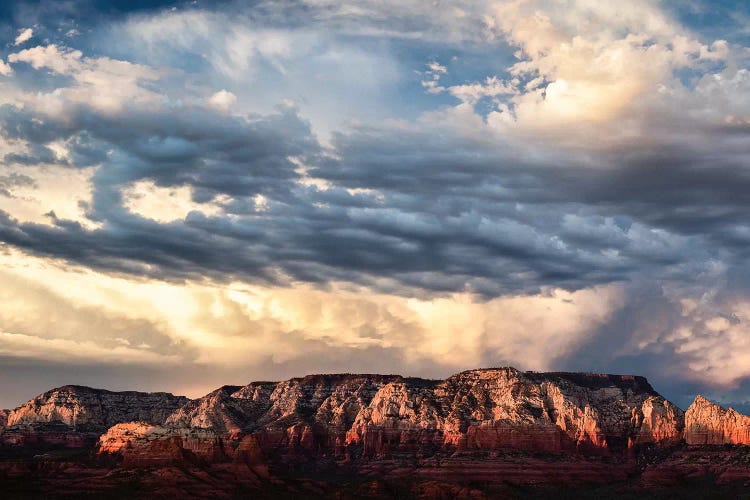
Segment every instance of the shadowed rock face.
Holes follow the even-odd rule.
[[[690,445],[714,445],[733,444],[750,445],[750,417],[741,414],[732,408],[726,409],[698,395],[685,414],[685,442]]]
[[[260,382],[241,387],[226,386],[181,407],[166,419],[164,426],[146,426],[133,429],[118,425],[100,439],[101,452],[135,456],[147,453],[156,441],[170,440],[197,457],[234,459],[244,437],[253,435],[253,445],[269,458],[314,456],[363,460],[398,454],[426,456],[440,452],[519,450],[539,452],[580,452],[588,454],[623,455],[640,444],[677,442],[682,436],[683,412],[657,394],[642,377],[589,374],[521,372],[512,368],[469,370],[442,381],[407,378],[394,375],[315,375],[276,383]],[[118,438],[128,442],[127,446],[117,443]]]

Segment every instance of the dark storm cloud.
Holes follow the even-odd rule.
[[[23,23],[32,24],[41,20],[47,21],[56,16],[62,19],[66,17],[85,18],[81,13],[87,13],[93,19],[103,16],[113,17],[162,9],[183,5],[189,5],[190,1],[178,0],[70,0],[63,1],[52,0],[27,0],[23,2],[4,2],[0,4],[0,19],[12,19]]]
[[[261,117],[231,117],[196,109],[168,110],[162,113],[132,112],[111,117],[99,115],[81,107],[61,120],[33,116],[28,112],[9,105],[0,107],[0,124],[5,138],[27,141],[29,152],[6,155],[5,161],[26,164],[55,163],[52,153],[44,144],[55,140],[68,141],[72,158],[68,165],[75,167],[86,167],[101,162],[106,164],[96,181],[100,187],[117,186],[146,178],[161,186],[191,185],[205,198],[218,194],[242,196],[265,194],[281,197],[289,188],[288,179],[295,177],[296,165],[288,159],[292,156],[314,155],[318,153],[317,143],[312,136],[308,124],[300,118],[294,109],[281,109],[278,114]]]
[[[61,257],[80,264],[170,279],[209,277],[219,280],[235,278],[279,284],[291,279],[323,284],[335,280],[373,285],[376,278],[389,278],[404,289],[381,283],[377,286],[400,293],[416,288],[440,292],[470,290],[489,296],[505,292],[533,292],[546,285],[574,289],[646,276],[688,280],[713,258],[736,264],[745,253],[744,221],[750,177],[738,160],[687,147],[601,154],[599,166],[583,165],[571,154],[545,163],[533,162],[509,148],[452,135],[446,131],[397,131],[369,127],[335,135],[331,148],[321,147],[294,107],[266,116],[234,117],[195,108],[176,107],[156,112],[132,111],[110,118],[80,107],[60,122],[5,105],[1,113],[3,136],[27,142],[29,153],[16,155],[22,159],[39,157],[51,140],[66,140],[71,150],[70,168],[102,162],[93,178],[93,200],[88,215],[105,225],[92,231],[70,221],[56,220],[55,227],[20,223],[5,215],[0,225],[2,241],[41,255]],[[130,213],[122,206],[121,189],[138,180],[149,180],[162,187],[192,186],[196,202],[220,200],[224,214],[210,217],[194,211],[183,221],[160,223]],[[309,174],[330,183],[329,190],[302,184],[295,157],[309,167]],[[259,193],[267,198],[266,207],[258,208],[252,198]]]
[[[598,372],[625,373],[638,373],[647,377],[657,390],[669,394],[673,401],[684,409],[691,403],[698,385],[685,382],[691,374],[685,372],[683,364],[674,353],[674,346],[668,346],[664,349],[646,349],[639,351],[633,348],[639,336],[647,332],[656,336],[668,334],[681,324],[682,318],[678,305],[669,300],[659,286],[653,283],[638,283],[627,288],[625,305],[582,346],[573,353],[562,357],[555,363],[560,369],[576,371],[576,366],[585,366],[590,370]]]
[[[325,163],[312,172],[347,187],[370,187],[395,191],[406,195],[421,191],[426,196],[436,193],[455,197],[440,200],[439,209],[460,211],[466,208],[470,199],[491,202],[510,202],[564,204],[572,203],[593,207],[600,213],[632,216],[649,223],[687,234],[705,234],[718,225],[745,222],[745,211],[749,202],[750,173],[745,156],[750,149],[750,131],[738,128],[726,129],[720,127],[706,131],[705,141],[717,144],[647,145],[635,144],[589,158],[584,165],[574,156],[561,155],[540,163],[529,159],[520,150],[498,154],[495,146],[448,137],[443,134],[366,131],[347,135],[337,134],[335,143],[338,151],[347,161]],[[733,136],[740,140],[731,151],[722,142]]]

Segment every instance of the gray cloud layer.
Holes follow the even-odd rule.
[[[5,105],[2,110],[2,135],[29,143],[29,154],[6,157],[6,162],[19,164],[49,162],[45,144],[67,140],[71,154],[64,167],[81,168],[102,161],[93,178],[93,200],[87,216],[105,225],[89,231],[73,221],[57,220],[54,227],[19,222],[5,215],[0,226],[3,241],[41,255],[59,257],[103,269],[124,270],[162,278],[210,276],[220,280],[237,277],[276,283],[289,279],[321,283],[340,279],[369,284],[384,276],[410,290],[414,287],[438,292],[472,290],[489,296],[507,292],[532,292],[546,286],[574,289],[644,276],[689,280],[714,258],[730,266],[742,266],[746,253],[749,175],[733,154],[728,156],[687,146],[609,152],[596,157],[597,166],[577,164],[575,155],[537,162],[497,147],[429,130],[392,131],[373,127],[335,135],[332,148],[322,148],[295,109],[282,109],[278,114],[245,118],[227,116],[197,109],[173,109],[156,113],[130,112],[110,118],[82,109],[60,121]],[[161,223],[128,212],[122,205],[121,190],[142,179],[163,187],[190,186],[196,203],[221,199],[222,215],[208,216],[193,211],[184,221]],[[308,166],[308,174],[330,184],[329,190],[303,184],[294,157]],[[252,200],[262,194],[268,202],[261,211]],[[736,135],[739,130],[713,132]]]

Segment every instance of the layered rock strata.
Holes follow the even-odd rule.
[[[113,429],[99,441],[102,453],[136,457],[159,441],[169,442],[190,455],[210,460],[238,460],[248,448],[274,462],[314,456],[348,463],[401,455],[427,457],[439,454],[517,450],[552,453],[568,452],[622,456],[641,444],[677,442],[682,436],[683,412],[657,394],[642,377],[590,374],[520,372],[512,368],[470,370],[440,381],[381,375],[317,375],[275,383],[261,382],[242,387],[226,386],[183,406],[167,418],[163,426]]]
[[[721,445],[725,444],[740,445],[750,445],[750,417],[741,414],[732,408],[726,409],[708,400],[702,396],[698,396],[685,413],[685,432],[684,437],[687,444],[692,445]]]
[[[81,426],[102,427],[107,428],[118,423],[137,420],[157,423],[161,423],[177,409],[189,402],[188,398],[161,392],[149,393],[130,391],[116,392],[80,386],[63,386],[43,393],[9,413],[7,426],[38,423],[59,422],[72,427]]]
[[[132,421],[141,421],[157,424],[164,423],[168,416],[191,400],[187,398],[166,393],[147,393],[131,391],[115,392],[80,386],[63,386],[41,394],[7,414],[0,436],[0,443],[11,444],[37,443],[66,444],[72,447],[83,446],[115,424]]]
[[[687,491],[713,484],[730,497],[735,488],[750,484],[750,446],[750,418],[698,397],[686,414],[657,394],[643,377],[613,375],[523,372],[510,368],[465,371],[441,381],[386,375],[315,375],[278,382],[257,382],[242,386],[225,386],[193,401],[165,394],[119,393],[67,386],[44,394],[1,417],[9,424],[0,434],[0,442],[22,444],[32,452],[19,460],[10,447],[0,447],[0,483],[4,478],[42,477],[52,492],[63,485],[86,493],[94,481],[103,492],[141,481],[138,491],[160,492],[167,496],[197,495],[233,497],[263,492],[266,496],[331,497],[348,490],[353,498],[421,495],[426,498],[448,498],[444,494],[477,487],[491,498],[519,491],[543,491],[547,488],[612,487],[612,491],[650,491],[682,485]],[[32,446],[40,442],[64,445],[64,449]],[[101,459],[91,461],[91,445]],[[75,478],[90,478],[75,484]]]

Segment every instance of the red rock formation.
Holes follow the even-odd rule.
[[[145,393],[132,391],[114,392],[80,386],[64,386],[43,393],[7,414],[5,427],[0,433],[0,443],[14,445],[29,443],[43,443],[74,447],[82,447],[93,443],[100,434],[113,425],[134,420],[160,424],[172,413],[191,400],[187,398],[166,393]]]
[[[78,426],[109,427],[118,423],[137,420],[158,423],[162,422],[177,409],[189,402],[188,398],[167,393],[147,393],[131,391],[115,392],[80,386],[63,386],[41,394],[11,412],[8,417],[8,426],[54,422],[61,422],[72,427]]]
[[[335,460],[373,460],[395,455],[427,456],[466,451],[489,452],[511,450],[554,453],[567,452],[626,455],[631,447],[648,443],[669,443],[679,440],[682,429],[682,411],[655,393],[644,379],[637,377],[561,373],[545,374],[520,372],[512,368],[465,371],[442,382],[381,375],[318,375],[276,383],[254,383],[244,387],[225,386],[178,409],[166,419],[164,427],[114,427],[100,442],[100,451],[105,454],[138,455],[158,440],[171,441],[195,457],[207,460],[234,460],[243,437],[253,435],[259,456],[286,462],[313,457],[329,457]],[[116,445],[118,438],[128,445]],[[137,440],[127,434],[136,432]],[[168,453],[167,461],[175,459]]]
[[[685,420],[682,411],[658,395],[644,378],[593,374],[519,372],[511,368],[466,371],[441,381],[378,375],[317,375],[280,382],[258,382],[242,387],[226,386],[175,409],[161,421],[124,422],[111,426],[98,440],[99,466],[88,461],[66,464],[43,455],[13,463],[0,459],[0,476],[46,478],[50,486],[84,492],[94,487],[74,479],[87,477],[101,493],[123,482],[141,481],[141,492],[167,497],[192,496],[253,496],[279,496],[356,498],[398,496],[452,498],[460,495],[503,497],[511,484],[511,498],[547,485],[576,488],[593,483],[617,485],[636,492],[699,481],[733,486],[750,481],[750,448],[702,445],[745,443],[749,418],[698,398],[688,412],[685,436],[692,447],[681,442]],[[100,418],[91,399],[49,396],[27,403],[17,415],[29,415],[27,422],[6,428],[1,436],[27,444],[42,435],[24,431],[37,425],[63,445],[79,438],[85,446],[89,427],[105,420],[112,400],[116,419],[140,409],[119,410],[118,399],[102,399]]]
[[[750,445],[750,417],[741,414],[732,408],[725,409],[698,395],[685,414],[685,441],[691,445],[706,445],[739,444]]]
[[[99,438],[98,445],[99,453],[122,456],[125,466],[136,466],[165,465],[185,462],[189,457],[186,453],[206,461],[221,461],[227,458],[223,451],[221,439],[215,432],[196,429],[171,429],[142,422],[131,422],[115,425]]]
[[[682,427],[682,411],[656,394],[644,379],[600,375],[523,373],[511,368],[493,370],[475,370],[456,375],[432,387],[410,387],[402,383],[385,385],[374,397],[369,406],[358,414],[353,426],[347,435],[347,443],[355,443],[371,429],[377,430],[376,436],[394,436],[393,430],[402,430],[424,434],[428,431],[438,431],[442,447],[483,450],[514,449],[536,451],[569,451],[608,452],[614,449],[620,450],[636,444],[679,440]],[[369,443],[369,449],[377,448],[376,444]]]

